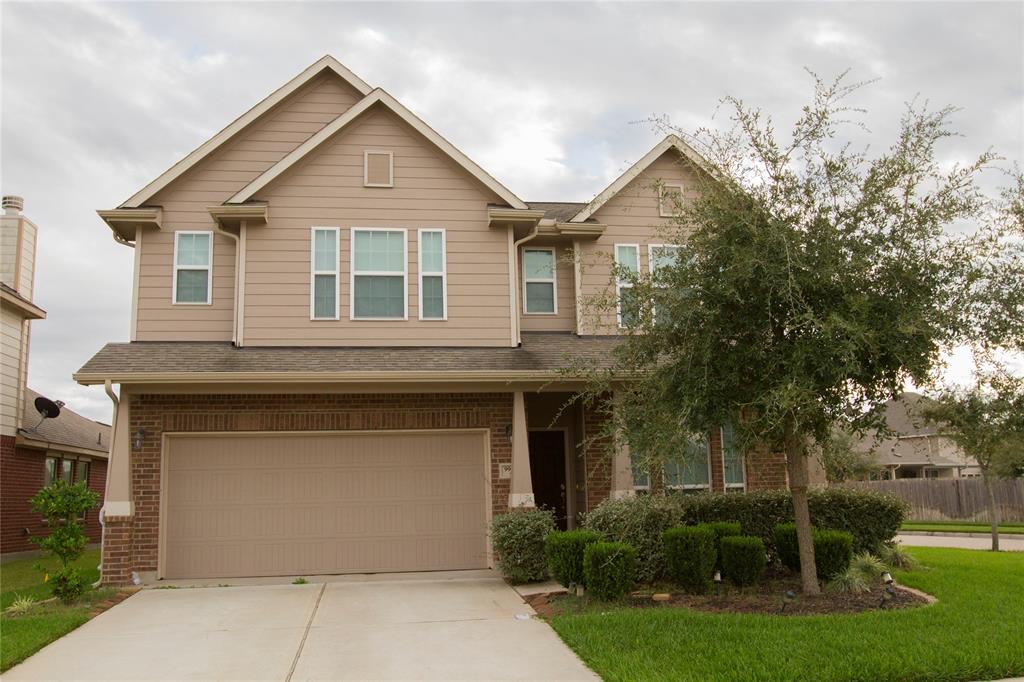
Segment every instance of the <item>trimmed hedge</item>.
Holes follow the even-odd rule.
[[[594,531],[580,529],[563,532],[556,531],[548,534],[545,538],[544,547],[550,573],[561,585],[568,587],[573,584],[584,585],[584,551],[587,545],[603,540],[601,535]]]
[[[616,500],[606,500],[584,516],[583,527],[600,533],[607,540],[627,543],[636,550],[638,561],[638,581],[648,582],[665,575],[664,532],[670,528],[680,525],[681,511],[680,497],[672,496],[650,495],[638,495]]]
[[[584,552],[584,582],[589,593],[602,600],[610,600],[620,598],[629,592],[636,582],[637,570],[637,554],[634,548],[625,543],[613,542],[597,542],[586,545]]]
[[[680,526],[665,531],[664,539],[667,569],[669,576],[688,591],[696,593],[705,593],[711,587],[713,574],[718,556],[715,531],[708,525]]]
[[[531,510],[517,510],[497,516],[491,521],[491,533],[492,545],[502,572],[507,579],[513,583],[524,583],[545,580],[548,576],[548,565],[545,553],[545,537],[556,529],[553,511],[541,509]]]
[[[777,557],[782,564],[794,572],[799,572],[800,568],[799,551],[798,541],[796,527],[795,523],[784,523],[776,526],[773,534]],[[812,536],[814,531],[812,527]]]
[[[749,536],[728,536],[721,539],[721,552],[722,572],[725,577],[738,586],[748,586],[757,583],[763,575],[767,562],[767,558],[764,544],[760,538]]]
[[[722,567],[722,562],[721,543],[724,537],[734,536],[738,536],[742,534],[741,524],[728,521],[720,521],[704,524],[713,530],[715,534],[716,558],[715,568],[720,571]]]
[[[819,580],[828,580],[845,571],[850,565],[852,558],[853,537],[851,533],[834,530],[823,530],[814,532],[814,543],[816,571]]]

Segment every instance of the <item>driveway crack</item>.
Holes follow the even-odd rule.
[[[326,583],[323,583],[319,592],[312,610],[307,621],[302,637],[288,673],[284,682],[290,682],[297,666],[300,657],[302,652],[314,618],[317,612],[324,592],[326,588]]]

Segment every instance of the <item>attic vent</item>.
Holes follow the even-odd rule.
[[[15,213],[21,212],[24,208],[24,200],[22,197],[13,195],[6,195],[2,197],[2,208],[6,211],[10,210],[10,212]]]
[[[393,187],[393,153],[389,151],[366,150],[364,154],[364,187]]]

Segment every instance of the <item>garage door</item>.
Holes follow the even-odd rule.
[[[481,432],[430,431],[339,434],[272,434],[217,436],[169,435],[165,452],[160,575],[169,578],[227,577],[470,569],[487,566],[486,515],[485,438]]]

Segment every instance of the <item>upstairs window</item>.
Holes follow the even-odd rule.
[[[629,278],[631,276],[635,277],[639,272],[639,244],[615,244],[615,261],[619,271],[616,280],[617,314],[617,321],[620,328],[632,327],[637,323],[639,310],[637,300],[633,291],[632,282]]]
[[[724,481],[726,492],[743,492],[746,486],[744,457],[739,447],[735,429],[731,424],[721,428]]]
[[[649,265],[650,274],[653,284],[660,287],[667,295],[675,294],[674,290],[669,289],[659,276],[659,270],[664,277],[664,269],[670,267],[675,264],[678,257],[679,247],[672,245],[653,245],[648,245]],[[654,321],[664,323],[666,317],[664,313],[659,320],[657,313],[657,304],[653,311]]]
[[[444,230],[435,230],[421,229],[418,233],[419,259],[419,314],[421,320],[447,320],[446,271],[446,251]]]
[[[212,284],[212,249],[213,233],[208,231],[175,231],[174,260],[172,292],[172,303],[177,304],[210,304]]]
[[[351,319],[407,319],[407,254],[406,233],[405,229],[369,228],[352,228],[352,254]]]
[[[523,259],[524,312],[528,314],[557,314],[556,287],[555,248],[523,248]]]
[[[311,293],[310,310],[311,320],[337,320],[339,316],[339,229],[328,227],[312,227],[311,232]]]
[[[393,168],[393,153],[389,151],[382,151],[366,150],[364,154],[364,187],[394,187]]]
[[[659,188],[659,212],[661,217],[674,217],[679,215],[683,193],[683,186],[680,184],[672,184],[664,183]]]

